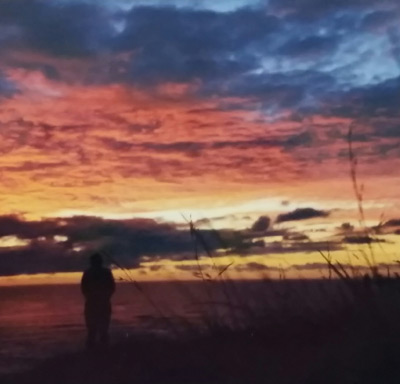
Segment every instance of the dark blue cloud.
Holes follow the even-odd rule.
[[[379,11],[374,11],[366,14],[362,20],[361,27],[372,32],[386,28],[398,22],[398,16],[396,13],[389,11],[383,11],[377,10]]]
[[[291,136],[288,137],[282,145],[288,149],[299,146],[308,146],[312,144],[313,142],[313,137],[311,133],[307,131],[305,131],[298,134]]]
[[[192,238],[187,228],[180,229],[174,224],[159,223],[149,219],[109,220],[98,217],[81,216],[69,218],[58,218],[35,221],[28,221],[16,216],[0,216],[0,238],[6,236],[15,236],[20,239],[29,240],[29,244],[21,247],[0,248],[0,275],[10,275],[24,273],[58,272],[63,271],[80,271],[87,263],[86,256],[94,251],[104,251],[116,260],[124,260],[124,265],[134,267],[139,264],[141,256],[170,258],[195,257],[192,253],[193,247]],[[201,230],[199,233],[212,251],[221,246],[220,242],[213,231]],[[63,240],[59,241],[56,236],[62,236]]]
[[[110,149],[118,152],[122,150],[126,151],[138,149],[146,152],[169,153],[182,153],[190,157],[197,157],[208,151],[217,151],[227,149],[233,149],[246,150],[258,148],[262,148],[266,149],[276,147],[291,150],[297,147],[311,146],[315,140],[309,132],[305,131],[292,135],[286,135],[273,139],[268,138],[268,136],[264,137],[260,136],[253,139],[243,140],[235,139],[206,142],[190,141],[176,141],[168,143],[145,142],[139,143],[133,143],[128,139],[124,141],[111,138],[102,139],[101,143]]]
[[[282,222],[302,220],[314,218],[321,218],[329,216],[330,212],[322,210],[318,210],[311,208],[300,208],[291,212],[285,213],[278,215],[277,219],[277,223],[282,223]]]
[[[19,1],[5,0],[0,2],[0,24],[19,29],[18,33],[10,38],[12,43],[11,48],[20,49],[24,48],[63,57],[75,57],[91,55],[106,50],[113,33],[110,15],[105,12],[101,7],[82,3],[62,3],[33,0],[25,0]]]
[[[317,71],[309,70],[298,70],[296,71],[289,71],[282,73],[277,72],[265,74],[266,73],[248,75],[235,79],[231,81],[221,89],[220,93],[227,96],[231,95],[245,97],[257,98],[264,103],[260,107],[268,113],[272,113],[281,109],[291,108],[297,110],[312,112],[320,108],[320,102],[328,95],[332,92],[337,92],[338,88],[335,79],[332,75]]]
[[[392,27],[388,29],[388,35],[390,40],[391,46],[392,54],[394,58],[397,62],[399,69],[400,67],[400,28],[396,28]]]
[[[396,8],[396,0],[332,0],[328,1],[324,0],[270,0],[269,5],[270,9],[293,19],[305,22],[309,22],[328,17],[332,15],[340,17],[342,14],[349,13],[357,13],[361,14],[369,10],[383,7]]]
[[[76,73],[77,80],[86,83],[120,83],[148,88],[167,82],[185,82],[196,81],[199,85],[197,97],[224,96],[239,96],[258,101],[257,108],[269,116],[279,115],[279,111],[291,109],[303,115],[315,113],[332,114],[357,118],[362,115],[373,116],[385,114],[397,116],[399,103],[398,78],[400,71],[400,32],[394,21],[400,10],[399,4],[394,0],[334,0],[329,2],[320,0],[272,0],[267,4],[260,2],[259,7],[240,8],[226,12],[197,8],[165,6],[135,6],[128,10],[94,2],[48,2],[36,0],[0,1],[0,26],[7,31],[0,40],[0,50],[4,55],[5,65],[39,70],[52,79],[66,81],[57,65],[8,57],[12,50],[26,50],[63,58],[90,58],[94,68],[84,73]],[[0,94],[10,93],[10,86],[0,75]],[[131,57],[120,62],[118,56],[121,52]],[[105,54],[116,58],[102,62]],[[237,105],[231,109],[246,107]],[[399,65],[392,65],[396,59]]]
[[[286,55],[291,57],[298,58],[309,56],[314,57],[318,55],[323,55],[330,54],[334,53],[338,46],[340,38],[336,36],[309,36],[309,37],[291,40],[278,49],[277,53],[282,55]]]
[[[270,226],[271,220],[268,216],[260,216],[253,224],[251,228],[252,231],[257,232],[264,232],[268,230]]]
[[[399,108],[400,102],[400,76],[377,84],[350,89],[349,91],[337,91],[332,98],[328,99],[331,106],[331,112],[335,115],[339,115],[347,117],[360,118],[358,117],[369,118],[382,116],[387,117],[400,117],[400,112]]]
[[[0,71],[0,98],[3,97],[9,97],[18,92],[18,88],[16,84],[15,84],[11,81]]]
[[[208,81],[226,79],[256,68],[258,61],[257,57],[268,45],[274,33],[278,32],[280,28],[279,18],[261,13],[257,10],[242,9],[229,13],[219,13],[210,11],[168,8],[137,7],[133,9],[126,17],[126,27],[123,33],[117,38],[116,49],[121,50],[134,50],[134,56],[130,70],[133,81],[139,83],[156,83],[160,81],[188,81],[196,79]]]

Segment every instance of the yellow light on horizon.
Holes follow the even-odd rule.
[[[21,239],[16,236],[12,235],[8,236],[6,236],[0,237],[0,248],[2,248],[23,247],[29,245],[30,241],[30,240],[25,239]]]

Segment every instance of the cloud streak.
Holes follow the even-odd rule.
[[[0,193],[3,236],[20,236],[31,241],[44,237],[31,252],[74,254],[79,247],[103,245],[103,236],[78,239],[86,229],[102,232],[107,224],[116,238],[105,245],[111,250],[123,254],[134,248],[127,234],[138,241],[136,254],[176,253],[181,256],[190,250],[190,240],[177,228],[141,222],[141,238],[133,222],[103,222],[99,219],[83,219],[83,215],[116,218],[160,212],[160,217],[175,212],[216,208],[231,204],[235,206],[268,197],[324,206],[320,201],[328,201],[331,207],[340,198],[347,207],[352,198],[349,184],[347,131],[350,126],[354,128],[353,144],[371,204],[396,205],[398,185],[396,171],[400,165],[400,93],[400,56],[399,4],[396,0],[341,1],[306,0],[234,1],[216,3],[206,0],[194,4],[180,0],[136,2],[82,0],[53,2],[37,0],[5,1],[0,3]],[[276,223],[292,223],[298,230],[304,220],[336,221],[335,215],[341,215],[339,223],[352,220],[354,214],[310,208],[294,209],[282,213],[278,205],[267,217],[277,217]],[[310,252],[315,248],[300,230],[298,235],[291,233],[277,245],[266,244],[267,252]],[[280,234],[264,216],[264,207],[253,204],[246,225],[255,232],[265,232],[266,237]],[[243,249],[264,252],[261,239],[254,239],[253,234],[242,240]],[[50,239],[57,235],[69,237],[67,249]],[[68,218],[66,227],[59,226],[58,217],[81,215],[80,222]],[[29,223],[9,215],[18,213],[29,219]],[[20,250],[14,250],[16,258],[28,257]],[[292,248],[283,246],[283,242],[295,242]],[[250,243],[259,240],[257,248]]]
[[[310,219],[317,218],[323,218],[328,217],[330,213],[326,211],[321,210],[317,210],[313,208],[300,208],[291,212],[285,213],[278,215],[277,219],[276,220],[277,223],[281,223],[290,221],[294,221]]]

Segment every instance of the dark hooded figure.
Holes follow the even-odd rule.
[[[84,272],[81,282],[81,290],[85,298],[85,319],[87,330],[87,347],[91,348],[95,346],[97,341],[104,345],[108,343],[108,332],[111,316],[111,297],[115,290],[115,282],[111,271],[107,268],[103,267],[103,261],[100,254],[95,254],[90,257],[90,268]]]

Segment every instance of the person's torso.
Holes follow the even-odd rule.
[[[111,272],[105,268],[97,269],[91,268],[85,272],[85,294],[86,300],[99,302],[104,301],[109,301],[111,297],[113,288],[112,287],[112,281]]]

